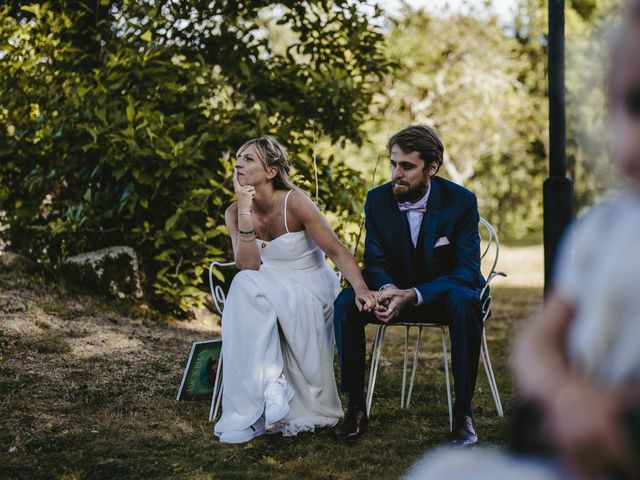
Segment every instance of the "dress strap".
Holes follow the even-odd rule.
[[[284,222],[285,228],[287,233],[290,233],[287,222],[287,202],[290,195],[293,191],[294,190],[289,190],[285,197],[284,204]]]

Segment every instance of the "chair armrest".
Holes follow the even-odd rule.
[[[507,274],[503,272],[499,271],[493,271],[489,276],[489,277],[487,280],[486,285],[488,285],[496,276],[507,277]]]
[[[489,275],[489,276],[484,286],[481,291],[480,296],[479,298],[482,299],[483,298],[487,288],[488,288],[491,281],[497,276],[507,277],[507,276],[504,272],[494,271]]]
[[[489,276],[484,286],[481,291],[479,298],[482,300],[484,296],[486,291],[489,287],[490,282],[497,276],[508,277],[504,272],[497,271],[493,271]],[[483,313],[483,323],[487,319],[492,298],[490,294],[484,300],[481,305],[481,309]]]

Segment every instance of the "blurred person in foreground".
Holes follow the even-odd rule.
[[[566,236],[556,265],[554,285],[538,318],[534,319],[516,343],[514,365],[522,406],[516,416],[514,447],[517,452],[528,456],[507,456],[497,452],[474,452],[464,457],[447,451],[410,471],[409,478],[438,478],[446,470],[449,479],[464,478],[466,469],[474,472],[474,478],[573,479],[640,479],[640,0],[634,0],[629,5],[624,21],[613,46],[607,87],[608,91],[610,123],[613,134],[611,161],[625,179],[625,185],[613,196],[594,208],[574,224]]]

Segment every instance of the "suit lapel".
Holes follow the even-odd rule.
[[[404,271],[411,272],[411,260],[410,255],[413,245],[410,236],[410,228],[406,212],[401,212],[399,209],[398,204],[393,194],[392,190],[390,190],[391,204],[391,213],[390,224],[392,228],[392,234],[397,243],[401,248],[399,249],[401,253]]]
[[[427,209],[423,218],[422,227],[424,231],[424,256],[427,268],[427,273],[430,277],[433,272],[433,251],[435,243],[435,237],[440,211],[441,201],[440,188],[437,182],[432,179],[431,182],[431,190],[429,194],[429,198],[427,204]]]

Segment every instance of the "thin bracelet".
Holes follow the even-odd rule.
[[[238,230],[238,233],[242,235],[250,235],[255,234],[255,230],[251,230],[247,231]]]
[[[238,211],[238,215],[251,215],[252,213],[252,211],[242,211],[244,212]]]
[[[239,240],[243,242],[250,243],[256,242],[255,241],[255,237],[251,238],[252,237],[241,237],[243,236],[239,237]]]

